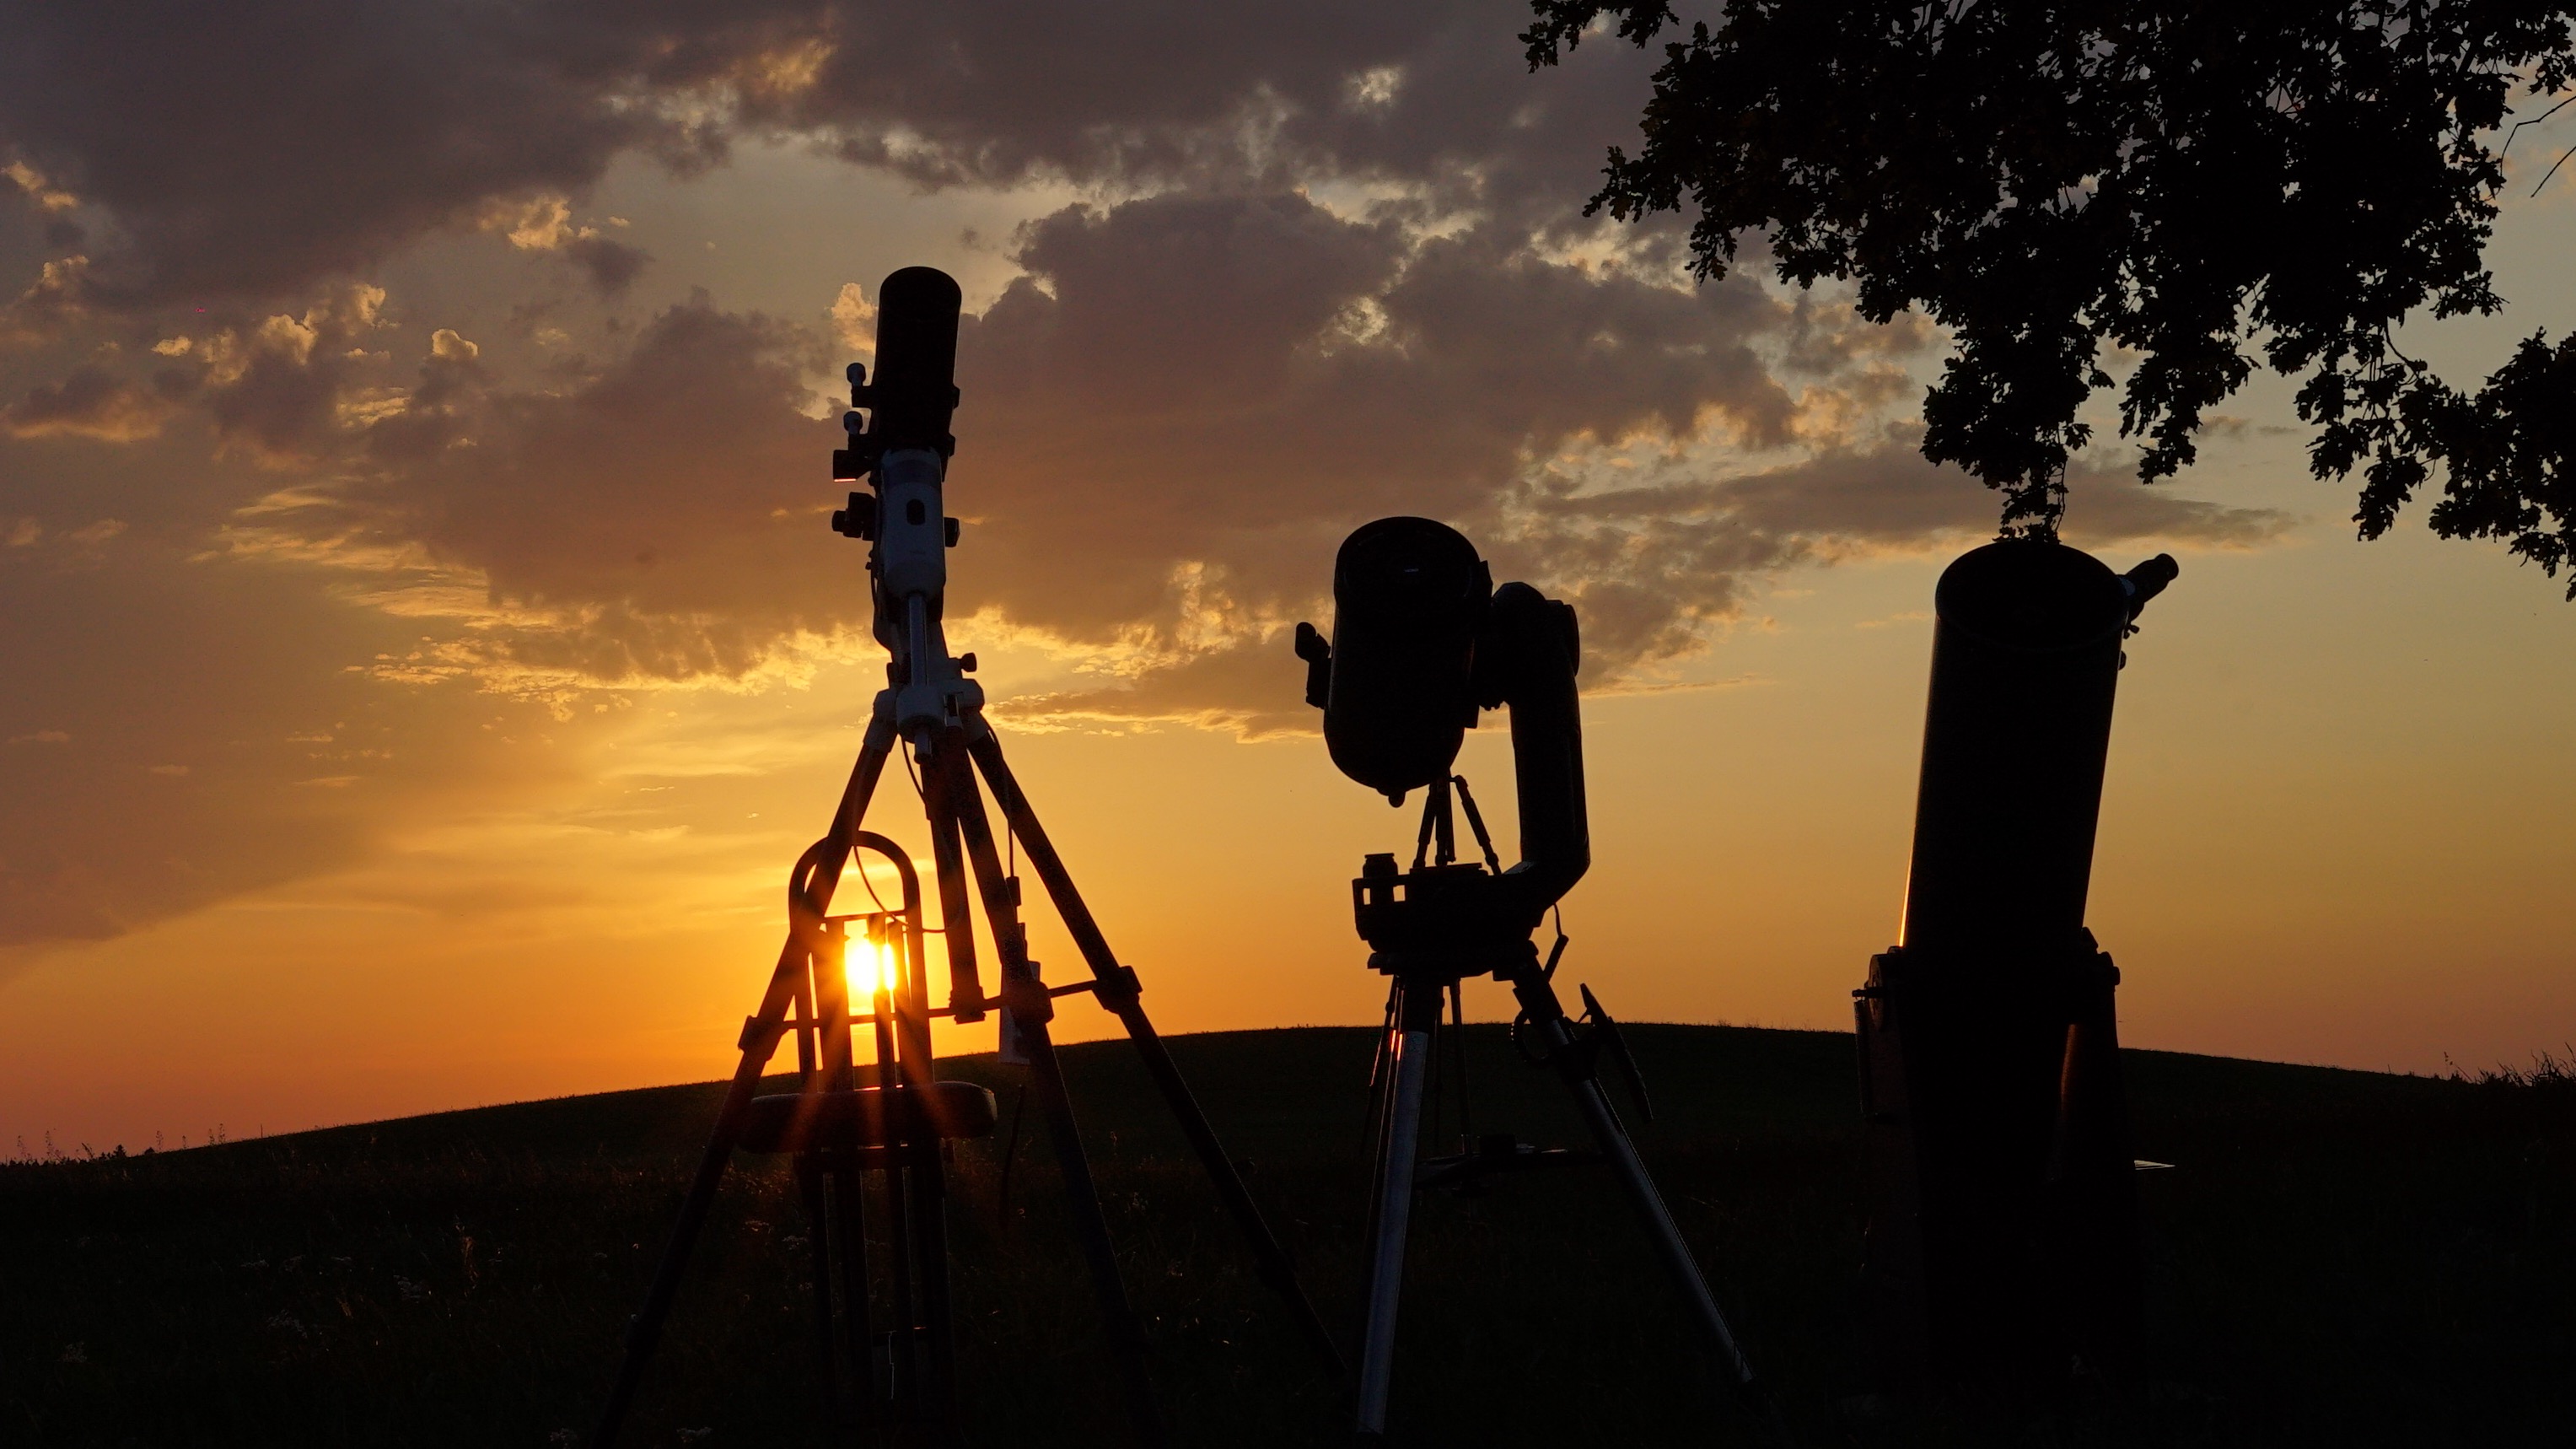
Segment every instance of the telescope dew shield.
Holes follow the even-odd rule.
[[[2087,554],[2047,539],[2007,539],[1972,550],[1940,578],[1914,838],[1899,946],[1874,959],[1857,1004],[1865,1109],[1877,1180],[1864,1281],[1878,1372],[1891,1383],[2054,1376],[2076,1355],[2097,1367],[2127,1354],[2138,1314],[2134,1187],[2112,999],[2118,972],[2083,925],[2123,639],[2136,612],[2174,572],[2162,556],[2124,578]]]
[[[1346,539],[1337,556],[1334,579],[1335,611],[1323,729],[1332,760],[1347,776],[1400,802],[1405,793],[1445,777],[1478,713],[1473,683],[1477,637],[1493,593],[1489,568],[1462,534],[1434,520],[1397,516],[1366,524]]]
[[[959,285],[943,271],[927,267],[907,267],[891,273],[879,287],[875,378],[869,392],[874,413],[870,434],[882,451],[911,448],[934,449],[946,456],[954,453],[955,441],[950,431],[957,395],[954,374],[962,296]]]

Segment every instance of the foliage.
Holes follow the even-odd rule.
[[[2497,536],[2553,574],[2576,543],[2568,416],[2576,395],[2576,352],[2535,335],[2476,393],[2458,390],[2395,348],[2391,330],[2411,315],[2493,314],[2502,305],[2484,265],[2515,100],[2536,114],[2569,85],[2576,49],[2565,0],[1729,0],[1720,21],[1666,45],[1636,156],[1614,148],[1592,208],[1626,220],[1693,206],[1692,263],[1704,279],[1724,274],[1746,232],[1761,232],[1784,281],[1849,280],[1862,314],[1881,323],[1915,306],[1953,331],[1956,349],[1925,403],[1924,451],[2006,492],[2006,525],[2049,527],[2069,456],[2091,439],[2079,409],[2110,386],[2105,341],[2139,358],[2119,394],[2122,435],[2140,438],[2149,482],[2192,462],[2203,416],[2264,365],[2303,379],[2296,398],[2319,478],[2361,471],[2360,532],[2375,538],[2440,465],[2445,495],[2430,521],[2445,536]],[[1678,21],[1666,0],[1532,0],[1537,22],[1522,35],[1533,67],[1552,63],[1599,21],[1642,47]]]

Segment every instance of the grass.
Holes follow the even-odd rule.
[[[2576,1443],[2576,1081],[2557,1068],[2440,1081],[2147,1052],[2128,1055],[2140,1155],[2177,1166],[2141,1177],[2150,1258],[2150,1357],[2134,1380],[2043,1403],[1886,1403],[1861,1380],[1855,1313],[1861,1178],[1850,1038],[1827,1033],[1632,1026],[1661,1114],[1640,1139],[1719,1294],[1806,1444],[2500,1445]],[[0,1166],[0,1445],[549,1446],[584,1430],[712,1112],[716,1088],[694,1085],[483,1109],[126,1159]],[[1417,1212],[1394,1414],[1404,1442],[1426,1446],[1751,1444],[1752,1428],[1713,1396],[1682,1320],[1606,1179],[1583,1168],[1514,1178],[1479,1196],[1428,1195]],[[1123,1044],[1066,1052],[1133,1292],[1154,1326],[1157,1375],[1183,1443],[1253,1446],[1339,1442],[1337,1400],[1248,1272],[1231,1231]],[[962,1372],[972,1441],[1033,1446],[1120,1441],[1087,1291],[1033,1123],[1006,1216],[993,1144],[964,1145],[954,1171]],[[812,1444],[800,1211],[779,1164],[739,1159],[627,1442],[639,1446]],[[1303,1029],[1174,1038],[1173,1049],[1333,1320],[1356,1337],[1367,1031]],[[1519,1065],[1496,1029],[1471,1032],[1479,1129],[1578,1142],[1552,1078]],[[952,1066],[997,1087],[1008,1110],[1014,1086],[988,1058]]]

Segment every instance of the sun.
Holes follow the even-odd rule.
[[[889,939],[870,937],[864,945],[875,966],[872,990],[892,997],[900,994],[902,983],[902,961],[895,943]]]

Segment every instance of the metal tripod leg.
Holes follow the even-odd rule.
[[[782,1034],[786,1009],[807,966],[808,944],[792,928],[757,1012],[746,1022],[741,1040],[742,1055],[720,1105],[711,1135],[641,1308],[631,1321],[622,1360],[593,1436],[594,1449],[611,1449],[656,1345],[690,1253],[715,1196],[762,1073]],[[864,814],[894,740],[890,711],[881,706],[868,732],[829,831],[815,852],[812,886],[817,909],[827,908],[852,836]]]
[[[1591,1052],[1577,1039],[1548,981],[1533,963],[1510,982],[1595,1141],[1646,1229],[1670,1277],[1682,1289],[1686,1305],[1716,1350],[1735,1390],[1782,1444],[1789,1442],[1784,1420],[1755,1375],[1631,1139],[1599,1083]]]
[[[1119,963],[1006,762],[997,737],[986,726],[969,733],[968,745],[1010,830],[1017,837],[1094,977],[1099,1001],[1119,1017],[1131,1041],[1254,1255],[1258,1276],[1284,1299],[1299,1327],[1329,1366],[1337,1381],[1347,1381],[1348,1368],[1331,1333],[1296,1277],[1293,1259],[1272,1231],[1141,1005],[1136,973]]]
[[[1051,1010],[1028,965],[1023,938],[986,815],[966,757],[952,748],[961,736],[953,732],[943,738],[933,769],[941,775],[940,798],[949,806],[966,845],[1002,961],[1005,998],[1010,1001],[1070,1201],[1076,1233],[1089,1264],[1119,1370],[1132,1425],[1139,1440],[1153,1446],[1168,1439],[1146,1361],[1144,1332],[1128,1299],[1094,1181],[1046,1020]]]
[[[1398,1019],[1393,1048],[1393,1076],[1375,1179],[1366,1323],[1360,1362],[1355,1428],[1362,1438],[1383,1437],[1391,1388],[1396,1327],[1415,1178],[1423,1104],[1443,989],[1436,981],[1398,981]]]
[[[833,1258],[828,1234],[823,1229],[828,1220],[827,1194],[820,1166],[813,1153],[799,1153],[794,1162],[794,1173],[810,1227],[809,1245],[815,1320],[816,1371],[822,1414],[820,1420],[829,1438],[841,1438],[848,1418],[841,1382],[841,1368],[835,1342],[832,1277]]]
[[[842,1315],[841,1372],[850,1409],[846,1428],[836,1430],[842,1443],[874,1431],[882,1415],[873,1368],[873,1341],[870,1329],[870,1287],[864,1211],[864,1173],[844,1159],[827,1177],[831,1230],[838,1243]],[[812,1220],[819,1237],[826,1219],[818,1216]],[[818,1283],[818,1299],[824,1294]]]

